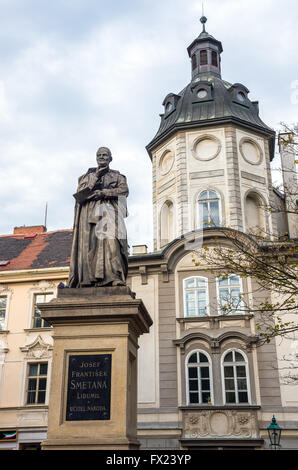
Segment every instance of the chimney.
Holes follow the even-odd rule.
[[[46,232],[47,230],[45,226],[43,225],[39,225],[35,226],[26,226],[14,227],[14,229],[13,234],[18,235],[22,235],[26,236],[30,235],[34,235]]]
[[[132,254],[134,255],[147,254],[147,245],[134,245],[133,247],[132,245],[133,252]]]

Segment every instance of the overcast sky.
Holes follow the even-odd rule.
[[[127,224],[130,245],[146,243],[152,248],[152,212],[151,163],[145,148],[155,134],[159,126],[163,99],[170,92],[178,93],[189,83],[191,75],[187,47],[200,32],[201,0],[0,0],[0,140],[1,176],[0,193],[1,201],[0,234],[11,234],[14,226],[44,224],[45,204],[48,202],[47,230],[71,228],[73,223],[74,194],[78,177],[95,164],[95,152],[100,145],[108,146],[113,152],[112,168],[117,169],[127,176],[130,192],[128,202],[130,215]],[[298,35],[297,30],[298,0],[204,0],[205,15],[209,18],[205,29],[223,43],[222,64],[222,78],[232,83],[241,82],[250,90],[250,99],[259,101],[261,118],[271,127],[278,130],[280,121],[298,122]]]

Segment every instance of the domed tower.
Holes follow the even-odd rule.
[[[187,49],[191,64],[191,82],[179,93],[169,93],[162,103],[164,108],[159,129],[154,137],[146,147],[152,161],[153,171],[154,244],[154,250],[159,250],[174,239],[193,230],[215,226],[227,226],[242,231],[250,231],[257,227],[272,234],[276,232],[275,224],[268,212],[264,210],[264,206],[271,205],[273,198],[270,170],[270,162],[274,155],[275,132],[263,122],[259,116],[258,102],[249,100],[249,91],[246,86],[240,83],[229,83],[221,78],[221,55],[223,51],[222,44],[206,31],[207,18],[203,15],[200,20],[203,26],[202,32],[190,45]]]

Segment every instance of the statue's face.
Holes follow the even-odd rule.
[[[99,167],[107,167],[112,159],[111,155],[108,149],[103,147],[98,149],[96,156],[97,163]]]

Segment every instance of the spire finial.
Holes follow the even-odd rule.
[[[205,27],[205,23],[207,22],[207,18],[206,17],[204,14],[204,5],[202,2],[202,15],[200,19],[200,23],[201,22],[203,26],[203,31],[201,32],[206,32]]]

